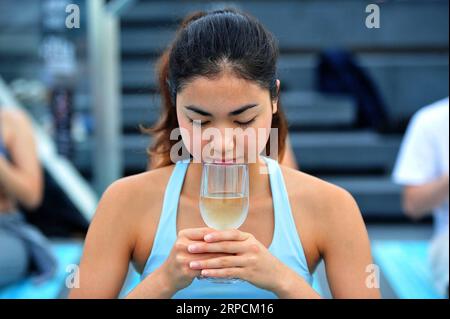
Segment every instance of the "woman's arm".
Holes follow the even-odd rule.
[[[379,298],[378,275],[372,261],[368,236],[358,208],[352,196],[342,188],[326,186],[318,192],[322,199],[314,212],[315,224],[320,225],[314,232],[317,236],[317,246],[325,261],[330,288],[335,298]],[[273,292],[280,298],[321,298],[311,286],[300,276],[277,258],[251,234],[237,230],[224,230],[211,233],[204,237],[204,242],[189,246],[188,250],[192,253],[224,253],[233,255],[205,260],[200,260],[194,264],[190,268],[201,270],[201,276],[241,278],[259,287]]]
[[[79,287],[71,289],[70,298],[117,298],[120,292],[127,274],[129,264],[132,259],[143,212],[153,209],[149,204],[158,202],[160,196],[155,192],[148,192],[142,193],[142,183],[136,181],[137,176],[130,176],[117,181],[106,190],[99,204],[85,241],[85,246],[79,272]],[[205,234],[212,231],[208,228],[181,230],[166,262],[140,282],[125,298],[169,298],[179,290],[192,282],[199,272],[190,270],[187,264],[189,257],[186,247],[189,243],[201,240]]]
[[[407,215],[413,219],[419,219],[426,216],[428,214],[435,208],[449,198],[449,176],[447,174],[431,182],[422,185],[412,186],[405,186],[403,193],[403,209]]]
[[[161,267],[153,272],[149,275],[130,292],[126,297],[126,299],[170,299],[177,291],[177,289],[171,285],[171,281]]]
[[[7,146],[9,152],[10,152],[13,163],[11,163],[4,157],[0,155],[0,184],[7,196],[19,201],[19,203],[30,209],[36,208],[41,203],[43,192],[43,188],[42,173],[36,149],[33,133],[32,125],[26,114],[21,111],[15,110],[13,111],[3,111],[3,122],[12,128],[12,136]]]
[[[71,289],[69,298],[117,298],[123,285],[127,272],[133,249],[134,242],[132,230],[133,209],[135,209],[129,196],[130,190],[125,180],[119,180],[110,186],[103,195],[88,231],[79,270],[79,287]]]
[[[336,188],[329,196],[330,200],[329,210],[320,218],[325,218],[320,224],[324,227],[320,230],[319,243],[319,249],[324,259],[328,281],[332,294],[334,298],[379,298],[379,274],[377,271],[377,267],[373,265],[368,235],[360,212],[356,202],[348,192],[340,188]]]

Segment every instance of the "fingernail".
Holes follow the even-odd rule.
[[[209,275],[209,271],[207,270],[202,270],[201,273],[202,276],[208,276]]]
[[[200,267],[200,263],[195,261],[191,261],[193,262],[190,262],[190,268],[196,268]]]
[[[189,245],[188,247],[188,251],[190,252],[194,252],[198,251],[200,247],[199,246],[194,244],[195,245]]]

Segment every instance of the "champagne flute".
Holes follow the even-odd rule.
[[[249,185],[248,168],[247,164],[238,164],[204,163],[202,168],[202,173],[200,193],[200,212],[205,224],[209,227],[217,230],[238,229],[244,222],[248,215],[249,199],[249,193],[248,189]],[[217,283],[233,283],[241,280],[234,278],[218,278],[206,277],[207,280]],[[199,279],[205,279],[205,277],[199,277]]]

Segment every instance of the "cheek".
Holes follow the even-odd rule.
[[[181,131],[181,136],[184,144],[189,153],[193,156],[194,159],[199,160],[201,159],[201,155],[204,148],[209,142],[202,140],[201,135],[202,130],[195,128],[195,132],[200,134],[194,134],[194,129],[193,125],[189,121],[185,119],[179,119],[179,124]]]
[[[268,113],[267,115],[261,116],[256,133],[257,137],[257,142],[258,154],[260,154],[264,149],[267,142],[269,138],[269,135],[271,131],[272,118],[272,114]]]
[[[183,143],[188,151],[191,153],[192,147],[193,149],[192,141],[192,137],[193,133],[192,130],[192,126],[190,122],[182,116],[179,115],[181,114],[177,114],[178,116],[178,121],[181,135]]]
[[[253,125],[244,130],[244,132],[251,132],[251,134],[245,134],[240,138],[236,138],[236,144],[238,157],[241,157],[243,155],[246,162],[253,162],[257,157],[260,154],[264,151],[266,144],[268,140],[271,129],[271,116],[261,115],[256,121]]]

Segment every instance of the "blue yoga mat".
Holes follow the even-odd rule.
[[[68,243],[54,243],[52,246],[53,251],[58,261],[58,268],[54,277],[49,280],[39,284],[34,283],[31,278],[27,278],[4,288],[0,289],[0,299],[52,299],[60,297],[61,292],[66,289],[65,284],[66,279],[69,274],[66,270],[66,267],[71,264],[78,264],[82,253],[82,243],[74,242]],[[126,296],[140,281],[140,275],[133,270],[131,270],[123,287],[120,297]],[[316,274],[315,273],[313,287],[320,295],[321,291],[321,288]]]
[[[428,259],[429,241],[418,241],[414,240],[408,241],[377,240],[372,243],[372,251],[376,264],[380,266],[380,271],[386,278],[395,293],[399,298],[406,299],[438,299],[443,298],[437,292],[433,285]]]

